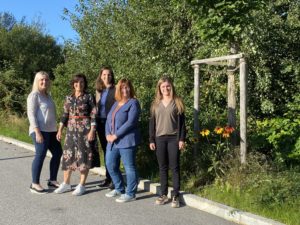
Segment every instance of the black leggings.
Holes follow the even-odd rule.
[[[106,120],[99,120],[101,119],[97,120],[97,131],[98,135],[101,145],[104,155],[104,160],[105,162],[106,154],[106,150],[107,142],[105,134],[105,126]],[[112,180],[110,175],[106,166],[106,161],[105,163],[106,173],[106,177],[107,181],[111,182]]]
[[[164,135],[166,136],[162,136],[156,137],[156,154],[159,166],[160,179],[161,187],[161,195],[167,195],[168,191],[168,169],[172,170],[173,192],[174,196],[178,196],[179,195],[180,185],[180,165],[179,160],[180,154],[179,147],[179,143],[178,139],[176,135]]]

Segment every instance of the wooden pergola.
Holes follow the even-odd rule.
[[[247,145],[247,64],[243,53],[237,54],[205,59],[197,60],[193,60],[191,63],[194,69],[194,134],[196,138],[199,137],[199,97],[200,93],[199,91],[200,83],[199,79],[200,73],[200,64],[220,65],[224,65],[224,61],[227,62],[228,67],[229,67],[227,96],[228,100],[227,104],[228,108],[228,124],[236,129],[235,108],[236,102],[235,93],[234,76],[233,71],[236,69],[229,66],[235,65],[237,60],[239,60],[239,70],[240,74],[239,78],[240,88],[240,160],[243,165],[246,161]]]

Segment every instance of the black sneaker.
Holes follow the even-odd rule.
[[[109,186],[111,183],[111,181],[110,181],[106,179],[103,181],[102,180],[98,186],[104,188],[105,187],[109,187]]]
[[[115,187],[113,183],[114,182],[110,182],[109,186],[108,184],[108,189],[113,190],[115,189]]]
[[[48,188],[55,188],[55,189],[59,187],[59,184],[58,183],[56,184],[49,180],[48,179],[47,186],[48,184]]]

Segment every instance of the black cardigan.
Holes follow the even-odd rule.
[[[180,114],[178,114],[178,134],[177,132],[178,141],[185,141],[186,135],[185,117],[184,113]],[[156,126],[156,122],[155,115],[153,115],[150,117],[149,124],[149,142],[151,143],[155,143]]]

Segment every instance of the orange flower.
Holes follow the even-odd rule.
[[[214,132],[218,134],[222,134],[224,129],[222,127],[218,126],[214,129]]]
[[[224,128],[226,130],[224,131],[230,134],[235,130],[232,126],[227,126]]]
[[[230,137],[230,133],[225,130],[223,134],[221,135],[225,138],[229,138]]]
[[[211,132],[207,129],[203,129],[200,133],[203,137],[206,136],[208,136],[210,133]]]

